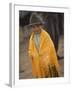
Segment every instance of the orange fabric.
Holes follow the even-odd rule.
[[[56,68],[59,73],[58,69],[59,71],[59,64],[58,63],[56,54],[54,46],[52,41],[49,35],[46,31],[42,29],[42,30],[40,34],[40,46],[39,51],[37,51],[36,46],[35,46],[33,38],[34,34],[33,32],[30,38],[29,45],[29,56],[31,57],[32,65],[32,69],[33,75],[39,78],[47,76],[50,77],[50,74],[48,66],[48,65],[52,66],[50,65],[55,65]]]

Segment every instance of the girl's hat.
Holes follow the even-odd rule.
[[[41,16],[36,13],[32,13],[32,15],[30,17],[29,24],[23,27],[29,27],[35,25],[43,25],[44,23],[44,22]]]

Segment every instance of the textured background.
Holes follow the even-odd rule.
[[[19,26],[20,26],[19,31],[19,77],[20,79],[24,79],[33,78],[32,73],[31,63],[29,58],[28,55],[28,46],[29,40],[32,30],[28,27],[24,28],[24,25],[25,27],[28,23],[29,25],[29,22],[30,16],[32,12],[28,12],[20,11]],[[64,14],[62,13],[41,13],[37,12],[43,19],[46,23],[45,23],[44,27],[46,31],[50,34],[51,37],[54,42],[54,43],[56,50],[58,56],[63,57],[64,57],[64,26],[63,26],[64,24],[63,20],[64,18]],[[61,67],[61,76],[65,75],[64,74],[64,58],[58,58],[59,63]]]

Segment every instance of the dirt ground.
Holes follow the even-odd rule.
[[[29,40],[29,36],[31,32],[27,31],[29,32],[25,31],[24,33],[23,28],[20,27],[19,38],[19,79],[27,79],[34,78],[32,75],[32,71],[31,64],[30,60],[28,56],[28,46]],[[64,56],[64,49],[63,51],[64,47],[64,43],[63,36],[61,36],[59,40],[59,46],[57,54],[60,56]],[[60,59],[59,62],[59,63],[61,67],[61,75],[63,78],[64,74],[64,59]]]

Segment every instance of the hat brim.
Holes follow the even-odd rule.
[[[24,28],[33,26],[34,25],[43,25],[45,23],[43,22],[44,23],[38,22],[36,23],[32,23],[24,26]]]

